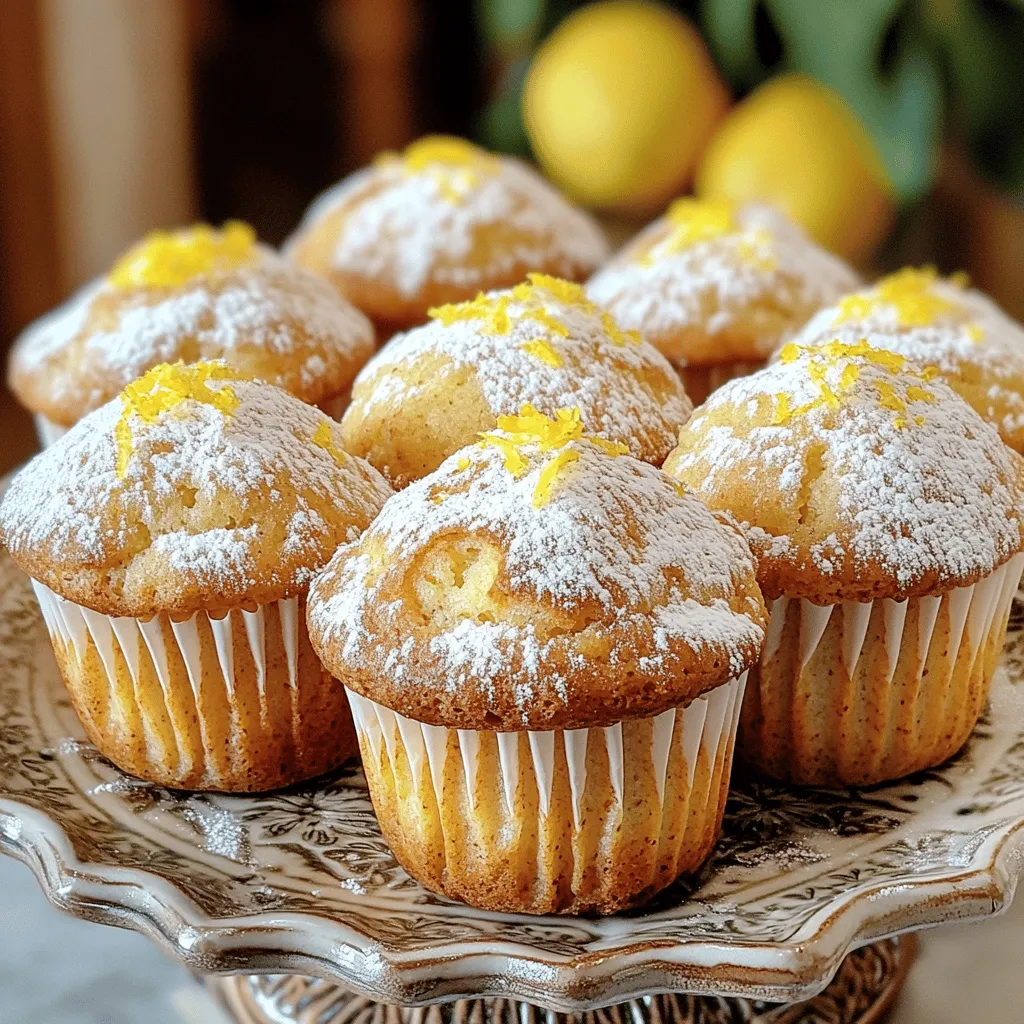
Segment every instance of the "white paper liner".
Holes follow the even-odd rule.
[[[977,721],[998,659],[1001,637],[1024,564],[1023,552],[975,584],[932,597],[820,606],[804,599],[781,597],[770,603],[770,617],[760,664],[752,674],[740,726],[741,756],[766,774],[792,783],[812,785],[865,785],[890,780],[942,762],[963,745]]]
[[[1006,617],[1024,569],[1024,553],[1015,556],[987,577],[970,586],[954,590],[943,595],[919,599],[921,611],[917,645],[919,671],[926,663],[939,610],[944,601],[949,605],[950,633],[948,665],[951,674],[965,636],[978,656],[994,623]],[[842,616],[842,658],[850,678],[855,674],[875,602],[845,602],[821,607],[808,600],[783,596],[770,602],[770,618],[760,662],[763,667],[772,660],[779,648],[790,602],[800,601],[800,640],[799,657],[801,669],[810,662],[833,615]],[[887,656],[887,682],[891,682],[901,653],[908,602],[882,599]]]
[[[405,717],[350,690],[348,696],[362,747],[371,751],[378,764],[385,751],[393,772],[397,747],[402,744],[416,787],[428,773],[439,808],[442,804],[446,760],[450,755],[449,738],[454,732],[465,789],[472,803],[476,788],[481,733],[427,725]],[[691,786],[701,750],[714,765],[721,749],[731,743],[737,729],[746,679],[745,673],[681,708],[668,710],[652,719],[652,761],[660,800],[664,799],[666,777],[673,749],[681,743]],[[528,743],[542,815],[547,816],[550,806],[558,746],[563,749],[567,765],[575,825],[580,827],[586,788],[587,745],[595,735],[606,748],[616,806],[621,810],[625,786],[622,727],[618,722],[609,727],[560,731],[527,731]],[[508,812],[513,813],[519,776],[519,732],[496,733],[503,794]]]
[[[41,447],[45,449],[54,443],[66,433],[69,428],[57,424],[40,414],[33,414],[34,425]]]
[[[199,620],[205,621],[211,630],[229,704],[233,704],[236,683],[233,641],[233,616],[240,616],[255,666],[261,722],[265,727],[270,719],[266,692],[267,658],[265,646],[267,614],[279,614],[290,684],[293,690],[297,684],[298,652],[298,598],[294,597],[257,607],[256,611],[232,610],[219,619],[198,611],[180,623],[163,614],[147,619],[106,616],[67,600],[36,580],[32,581],[48,631],[67,650],[73,652],[81,667],[91,640],[114,690],[116,683],[115,644],[123,656],[134,685],[138,687],[141,650],[148,652],[165,697],[170,698],[172,685],[167,645],[169,640],[166,624],[181,656],[198,706],[202,684],[210,685],[209,674],[203,679]],[[203,744],[209,752],[213,747],[206,732],[205,718],[198,715]],[[140,715],[142,728],[147,730],[148,716]],[[157,743],[156,738],[146,733],[147,745]],[[110,701],[113,712],[120,708],[120,701]]]

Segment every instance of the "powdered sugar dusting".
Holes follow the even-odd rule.
[[[994,406],[985,416],[996,424],[1007,438],[1024,431],[1024,328],[1005,313],[989,298],[977,290],[962,288],[951,282],[939,279],[930,284],[929,291],[949,304],[949,309],[935,317],[931,323],[904,325],[894,304],[878,301],[876,288],[857,293],[873,300],[870,308],[854,318],[843,318],[839,306],[832,306],[817,313],[793,339],[799,345],[810,346],[838,339],[851,344],[864,338],[873,346],[902,354],[920,365],[932,365],[953,378],[963,376],[972,387],[977,374],[989,382],[987,396]]]
[[[1021,462],[992,429],[939,379],[927,381],[909,372],[890,372],[869,358],[833,358],[805,353],[795,360],[773,364],[752,376],[731,381],[713,394],[685,428],[667,467],[714,506],[728,508],[747,523],[749,543],[762,558],[813,564],[826,578],[869,565],[891,576],[896,589],[910,587],[929,573],[952,585],[964,577],[992,571],[1021,546]],[[796,525],[788,537],[768,525],[789,516]],[[834,405],[822,400],[824,385],[839,397]],[[729,500],[741,493],[742,509]],[[851,384],[849,366],[857,368]]]
[[[328,370],[340,363],[358,365],[372,352],[373,330],[368,320],[321,278],[286,261],[270,249],[260,246],[257,260],[219,278],[199,277],[155,300],[150,292],[121,293],[104,278],[93,282],[58,309],[24,331],[11,355],[13,376],[40,379],[54,407],[68,403],[90,412],[156,364],[200,358],[257,359],[263,374],[275,382],[273,359],[282,359],[281,380],[294,380],[300,390],[315,390]]]
[[[532,623],[464,619],[450,629],[406,639],[400,649],[367,623],[369,614],[377,622],[396,624],[410,613],[401,600],[386,604],[383,592],[412,567],[421,553],[446,536],[479,536],[499,545],[508,592],[546,607],[575,611],[595,600],[602,609],[601,631],[611,639],[610,662],[643,658],[645,671],[669,671],[673,644],[725,657],[734,675],[743,671],[751,648],[761,644],[763,619],[758,600],[736,598],[752,581],[753,561],[738,532],[722,524],[696,497],[683,493],[663,472],[629,457],[610,458],[583,439],[565,446],[579,457],[560,473],[550,501],[537,508],[534,501],[540,474],[553,455],[529,444],[520,448],[529,465],[517,479],[505,466],[505,453],[492,445],[469,447],[446,461],[437,471],[392,497],[357,546],[342,549],[312,587],[308,618],[322,646],[337,646],[347,665],[363,668],[381,658],[380,646],[388,647],[386,666],[389,678],[404,679],[421,643],[442,661],[448,691],[492,697],[495,679],[509,677],[524,715],[539,689],[561,693],[565,681],[550,669],[552,651],[566,652],[564,637],[541,638]],[[384,572],[375,571],[365,551],[381,545]],[[569,668],[584,669],[588,659],[570,647]],[[647,637],[639,650],[634,638]]]
[[[607,255],[607,241],[591,217],[572,206],[536,173],[515,158],[495,158],[495,172],[483,174],[453,202],[446,198],[437,176],[428,172],[409,173],[399,160],[387,161],[340,183],[314,203],[286,251],[292,250],[308,227],[346,202],[353,204],[341,223],[333,255],[334,269],[391,282],[403,296],[415,295],[429,281],[472,288],[524,265],[538,267],[568,276],[600,264]],[[476,247],[480,233],[493,225],[503,225],[503,234],[512,237],[512,245],[488,247],[485,263],[466,260]]]
[[[586,288],[591,299],[611,310],[624,328],[634,329],[656,343],[658,338],[693,326],[712,334],[727,329],[735,318],[747,315],[752,304],[769,303],[773,309],[794,311],[796,330],[810,312],[834,301],[860,284],[856,274],[841,260],[814,244],[799,228],[771,207],[752,204],[737,210],[738,231],[691,245],[678,252],[662,253],[656,241],[665,231],[664,220],[656,221],[592,278]],[[754,355],[766,356],[781,339],[777,333],[756,339]]]
[[[635,456],[650,456],[650,435],[662,433],[669,447],[693,408],[669,362],[651,344],[611,339],[598,309],[561,300],[537,287],[528,303],[513,298],[508,307],[510,328],[507,334],[491,333],[480,319],[458,320],[447,325],[437,319],[394,338],[363,368],[355,383],[352,410],[361,411],[382,404],[397,404],[421,393],[422,387],[393,372],[426,355],[447,357],[426,387],[468,367],[472,367],[484,397],[494,416],[516,414],[526,402],[552,415],[559,408],[579,406],[587,430],[607,439],[624,441]],[[539,307],[546,316],[564,325],[565,335],[528,315]],[[541,339],[556,359],[543,360],[525,346]],[[490,292],[489,297],[512,296],[512,291]]]
[[[320,412],[268,384],[211,380],[206,385],[215,390],[230,387],[240,402],[229,414],[194,399],[185,399],[150,424],[130,415],[132,449],[123,479],[118,476],[115,428],[122,414],[122,401],[116,399],[85,418],[14,477],[0,508],[0,533],[18,560],[43,558],[72,572],[110,566],[136,563],[234,592],[276,571],[275,552],[291,576],[285,586],[301,585],[332,554],[338,532],[344,537],[349,524],[367,525],[391,491],[377,472],[360,459],[342,454],[340,458],[312,440],[321,424],[330,424],[336,449],[340,449],[340,428]]]

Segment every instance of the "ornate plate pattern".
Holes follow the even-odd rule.
[[[397,865],[381,838],[359,769],[270,796],[251,798],[171,792],[125,777],[85,742],[63,689],[27,579],[0,551],[0,848],[30,863],[52,903],[81,917],[138,929],[199,972],[307,973],[339,981],[364,995],[409,1005],[479,994],[520,998],[554,1010],[582,1010],[668,990],[791,1001],[809,997],[826,984],[850,949],[883,936],[948,920],[988,915],[1007,905],[1024,864],[1024,688],[1013,685],[1022,674],[1024,605],[1015,604],[1013,626],[990,709],[965,751],[951,763],[902,783],[858,792],[794,791],[738,779],[728,808],[724,834],[701,877],[677,886],[644,910],[605,919],[504,917],[458,906],[421,888]]]

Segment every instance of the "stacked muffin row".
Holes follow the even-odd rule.
[[[91,738],[122,769],[184,789],[262,790],[324,773],[360,751],[382,830],[403,865],[428,886],[481,907],[530,912],[612,910],[643,901],[707,858],[720,826],[735,751],[754,768],[788,782],[845,785],[887,780],[941,762],[963,745],[984,705],[1023,562],[1021,329],[964,283],[909,270],[858,293],[854,274],[769,211],[681,201],[583,286],[553,274],[586,277],[606,256],[598,230],[525,167],[453,140],[430,140],[381,161],[319,201],[282,258],[258,245],[243,224],[155,235],[127,254],[106,278],[25,334],[12,360],[12,383],[51,431],[72,428],[15,478],[0,510],[2,540],[33,580],[68,690]],[[679,373],[708,399],[694,412]],[[410,326],[373,355],[374,335]]]

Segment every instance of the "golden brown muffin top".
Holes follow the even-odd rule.
[[[766,596],[803,597],[820,604],[937,594],[970,584],[992,572],[1024,546],[1022,499],[1024,461],[1000,440],[998,433],[929,369],[917,369],[905,357],[861,343],[835,342],[808,350],[792,344],[782,350],[779,361],[749,377],[731,381],[712,394],[684,428],[664,469],[714,507],[729,511],[748,528],[747,537],[760,562],[758,580]]]
[[[412,143],[402,154],[384,153],[374,164],[342,181],[314,203],[285,250],[293,260],[330,278],[347,296],[374,319],[409,327],[424,320],[428,305],[469,299],[478,291],[511,285],[533,270],[579,279],[588,275],[608,256],[607,242],[594,219],[570,203],[533,170],[515,158],[491,154],[457,137],[429,136]]]
[[[366,534],[341,549],[311,587],[307,618],[313,645],[329,670],[356,692],[419,721],[452,727],[504,731],[589,727],[654,714],[681,705],[747,670],[761,651],[766,616],[748,547],[732,520],[714,513],[658,469],[617,452],[621,447],[585,435],[578,410],[562,410],[553,420],[527,408],[446,461],[438,470],[391,498]]]
[[[663,217],[653,222],[597,272],[586,287],[590,298],[609,309],[624,328],[637,330],[677,365],[698,365],[765,358],[781,340],[792,334],[816,311],[859,285],[859,278],[846,264],[811,241],[800,229],[774,208],[755,204],[737,206],[722,200],[700,200],[688,197],[675,201]]]
[[[367,318],[316,275],[302,270],[256,242],[252,229],[236,221],[219,230],[203,225],[172,232],[155,232],[126,253],[105,277],[93,282],[62,306],[30,326],[16,342],[9,364],[9,385],[28,408],[65,427],[116,396],[122,388],[159,363],[224,358],[240,376],[262,379],[281,387],[312,405],[344,393],[375,348],[373,329]]]
[[[527,402],[550,416],[563,407],[580,407],[584,422],[601,438],[624,442],[633,456],[660,465],[674,444],[676,433],[693,410],[675,370],[662,355],[632,332],[621,331],[612,316],[588,301],[580,285],[534,273],[527,281],[509,290],[480,294],[474,301],[431,309],[431,322],[392,339],[367,365],[357,378],[342,428],[348,449],[367,458],[399,488],[437,468],[446,457],[476,439],[478,432],[494,428],[500,415],[513,415]],[[431,427],[433,411],[443,410],[443,417]]]
[[[935,365],[941,376],[987,420],[998,428],[1005,442],[1020,453],[1024,451],[1024,329],[981,292],[967,287],[962,277],[940,278],[932,267],[904,269],[881,280],[875,286],[847,295],[837,304],[819,312],[792,340],[808,347],[838,339],[852,344],[864,338],[873,346],[900,353],[919,365]]]
[[[392,491],[382,477],[362,460],[342,452],[339,426],[325,415],[270,384],[236,380],[223,362],[159,366],[132,385],[121,396],[83,419],[55,444],[36,457],[13,479],[0,508],[0,538],[24,570],[63,597],[107,615],[149,617],[162,611],[180,615],[265,603],[300,594],[341,543],[351,541],[370,523]]]

